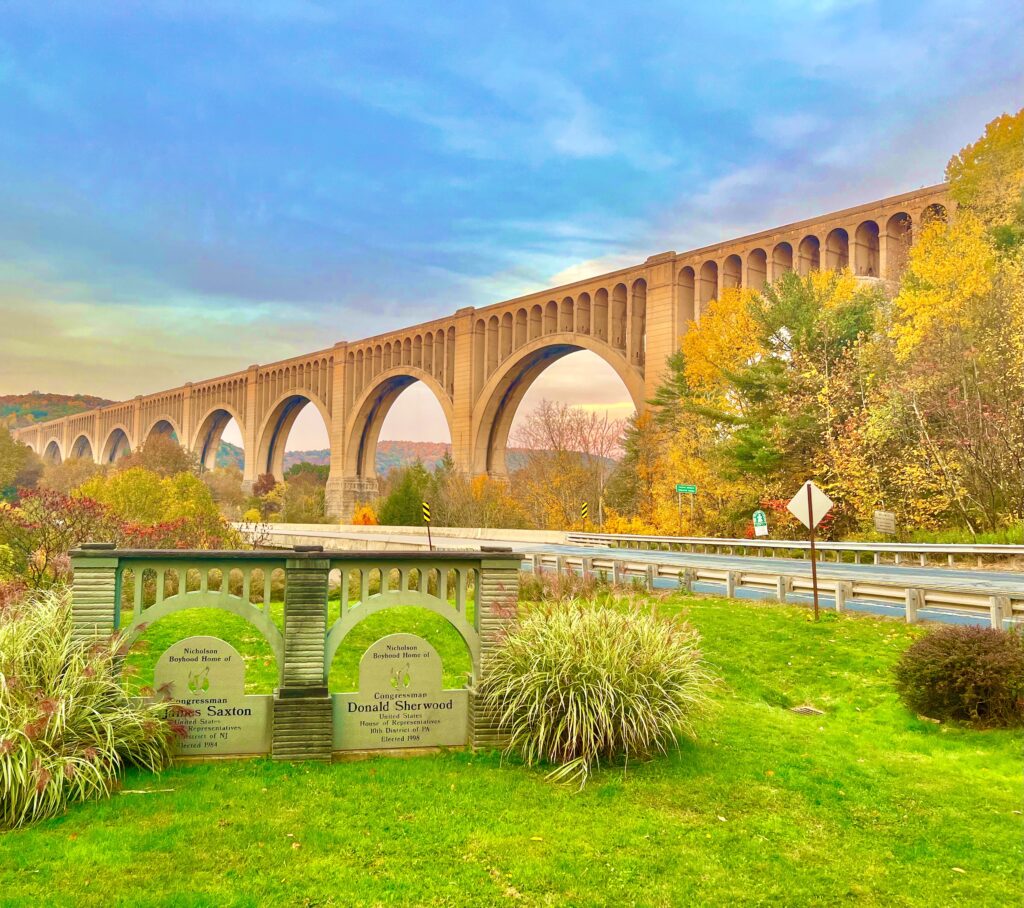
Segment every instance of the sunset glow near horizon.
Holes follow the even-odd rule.
[[[0,29],[0,393],[82,393],[125,399],[364,337],[622,267],[668,249],[680,251],[938,182],[947,159],[998,114],[1021,106],[1024,9],[1019,2],[888,4],[853,0],[682,8],[677,4],[521,4],[470,9],[397,2],[383,7],[290,0],[262,3],[213,0],[188,10],[173,4],[10,3]],[[614,371],[591,353],[576,353],[553,365],[532,387],[520,413],[545,397],[626,416],[633,408]],[[427,390],[416,384],[401,396],[385,423],[383,438],[448,441],[443,413]],[[289,449],[323,448],[327,432],[311,406],[290,433]]]

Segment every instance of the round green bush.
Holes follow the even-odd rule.
[[[538,607],[524,616],[510,631],[490,662],[479,691],[484,709],[496,711],[502,731],[509,736],[508,752],[518,752],[529,766],[541,762],[558,764],[548,778],[584,783],[601,761],[645,757],[665,750],[678,733],[693,734],[693,720],[707,704],[706,688],[711,678],[703,663],[698,633],[686,623],[659,619],[648,611],[625,611],[606,607],[558,604]]]
[[[896,667],[897,689],[905,704],[915,712],[933,719],[962,721],[981,727],[1003,727],[1021,724],[1024,720],[1024,636],[1020,632],[973,626],[947,626],[935,630],[917,641],[905,651]]]
[[[168,703],[146,704],[128,697],[118,680],[122,641],[115,635],[88,646],[73,642],[70,604],[66,593],[48,590],[0,607],[0,828],[12,828],[62,812],[69,803],[107,795],[112,790],[123,767],[132,763],[155,771],[167,763],[175,731],[167,719]]]

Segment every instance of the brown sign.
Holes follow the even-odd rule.
[[[894,535],[896,532],[896,516],[894,512],[881,510],[875,510],[873,516],[875,530],[880,533]]]

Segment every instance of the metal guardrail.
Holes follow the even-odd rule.
[[[952,573],[945,577],[927,578],[908,570],[905,575],[890,570],[878,573],[865,564],[857,577],[824,563],[818,570],[818,590],[833,598],[836,611],[863,610],[891,614],[901,612],[909,624],[925,619],[983,622],[999,627],[1024,624],[1024,577],[1019,586],[1006,584],[1004,580],[959,579]],[[715,566],[697,558],[692,561],[674,552],[672,562],[657,562],[655,552],[645,551],[643,561],[617,555],[599,556],[558,553],[534,553],[531,557],[533,571],[551,569],[591,576],[602,576],[616,583],[639,577],[648,589],[674,585],[692,591],[696,584],[711,585],[733,598],[745,590],[752,595],[784,602],[813,590],[808,564],[782,558],[777,565],[765,566],[763,562],[747,571]],[[860,609],[853,602],[869,605]]]
[[[821,556],[831,555],[834,561],[841,562],[846,554],[852,555],[851,563],[862,564],[862,558],[873,564],[886,564],[885,556],[890,556],[890,563],[898,565],[916,562],[923,567],[938,561],[955,567],[958,559],[974,561],[978,566],[983,566],[987,559],[989,563],[1019,562],[1024,567],[1024,545],[1000,544],[962,544],[847,542],[819,542],[815,546]],[[686,537],[568,532],[567,541],[574,544],[606,546],[625,549],[699,553],[799,558],[809,557],[810,542],[797,540],[720,538],[712,537]]]

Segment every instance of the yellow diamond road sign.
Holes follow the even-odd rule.
[[[812,528],[809,516],[809,511],[813,512],[813,528],[817,526],[825,515],[831,510],[833,503],[824,492],[812,482],[807,481],[789,503],[787,507],[807,528]],[[808,488],[811,492],[808,497]]]

